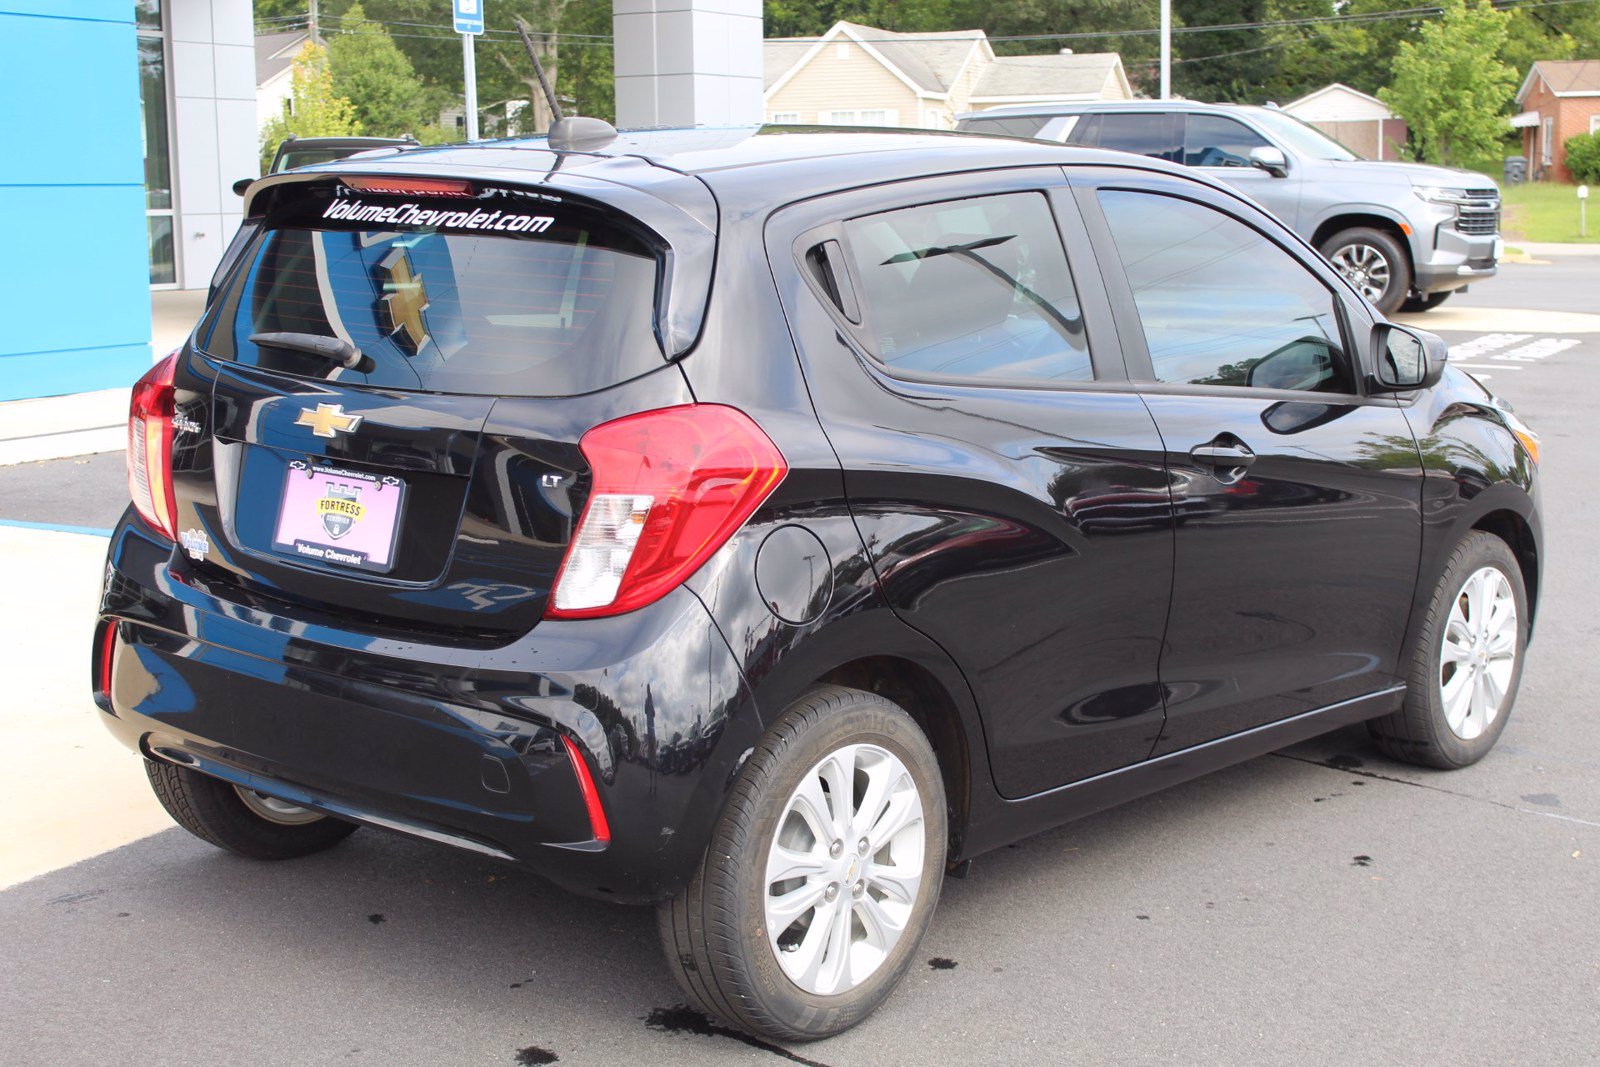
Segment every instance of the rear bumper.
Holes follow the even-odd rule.
[[[485,649],[373,636],[287,617],[281,607],[220,600],[176,580],[167,567],[171,547],[127,520],[113,535],[97,639],[115,627],[111,673],[97,701],[112,733],[133,749],[326,812],[518,862],[579,893],[626,902],[657,901],[681,889],[701,857],[743,744],[733,724],[756,718],[736,662],[702,602],[686,589],[620,619],[549,622],[509,645]],[[575,740],[597,787],[612,832],[609,844],[596,841],[563,737]]]

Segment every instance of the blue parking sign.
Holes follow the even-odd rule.
[[[483,7],[485,0],[453,0],[454,16],[454,28],[457,33],[481,35],[485,27]]]

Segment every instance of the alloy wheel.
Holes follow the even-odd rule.
[[[766,862],[764,908],[768,940],[784,974],[807,993],[837,996],[859,985],[880,968],[903,936],[921,888],[927,830],[921,797],[910,771],[896,755],[877,745],[855,743],[832,752],[808,771],[785,803]]]
[[[252,813],[271,823],[287,826],[298,826],[316,822],[326,817],[317,812],[242,786],[235,785],[234,789],[240,799]]]
[[[1377,303],[1388,289],[1392,275],[1390,263],[1381,250],[1370,244],[1356,242],[1338,249],[1331,258],[1331,262],[1342,275],[1361,291],[1368,300]]]
[[[1472,740],[1482,735],[1501,713],[1514,673],[1517,653],[1518,621],[1515,597],[1506,576],[1496,567],[1482,567],[1471,574],[1457,593],[1452,604],[1441,649],[1438,675],[1439,693],[1447,725],[1461,740]]]

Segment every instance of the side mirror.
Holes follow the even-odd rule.
[[[1288,172],[1288,165],[1286,156],[1280,149],[1270,146],[1258,146],[1250,150],[1249,157],[1250,165],[1265,171],[1274,177],[1281,178],[1286,177]]]
[[[1448,347],[1443,339],[1432,333],[1390,323],[1384,323],[1375,328],[1372,353],[1374,377],[1381,391],[1405,391],[1431,387],[1439,381],[1448,357]]]
[[[246,177],[235,181],[232,185],[232,189],[235,195],[242,197],[244,196],[250,184],[259,179],[252,177]]]

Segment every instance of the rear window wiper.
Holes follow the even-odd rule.
[[[374,366],[374,361],[349,341],[341,338],[300,332],[265,332],[251,335],[249,339],[255,345],[294,351],[316,356],[342,367],[360,372],[370,371]]]

